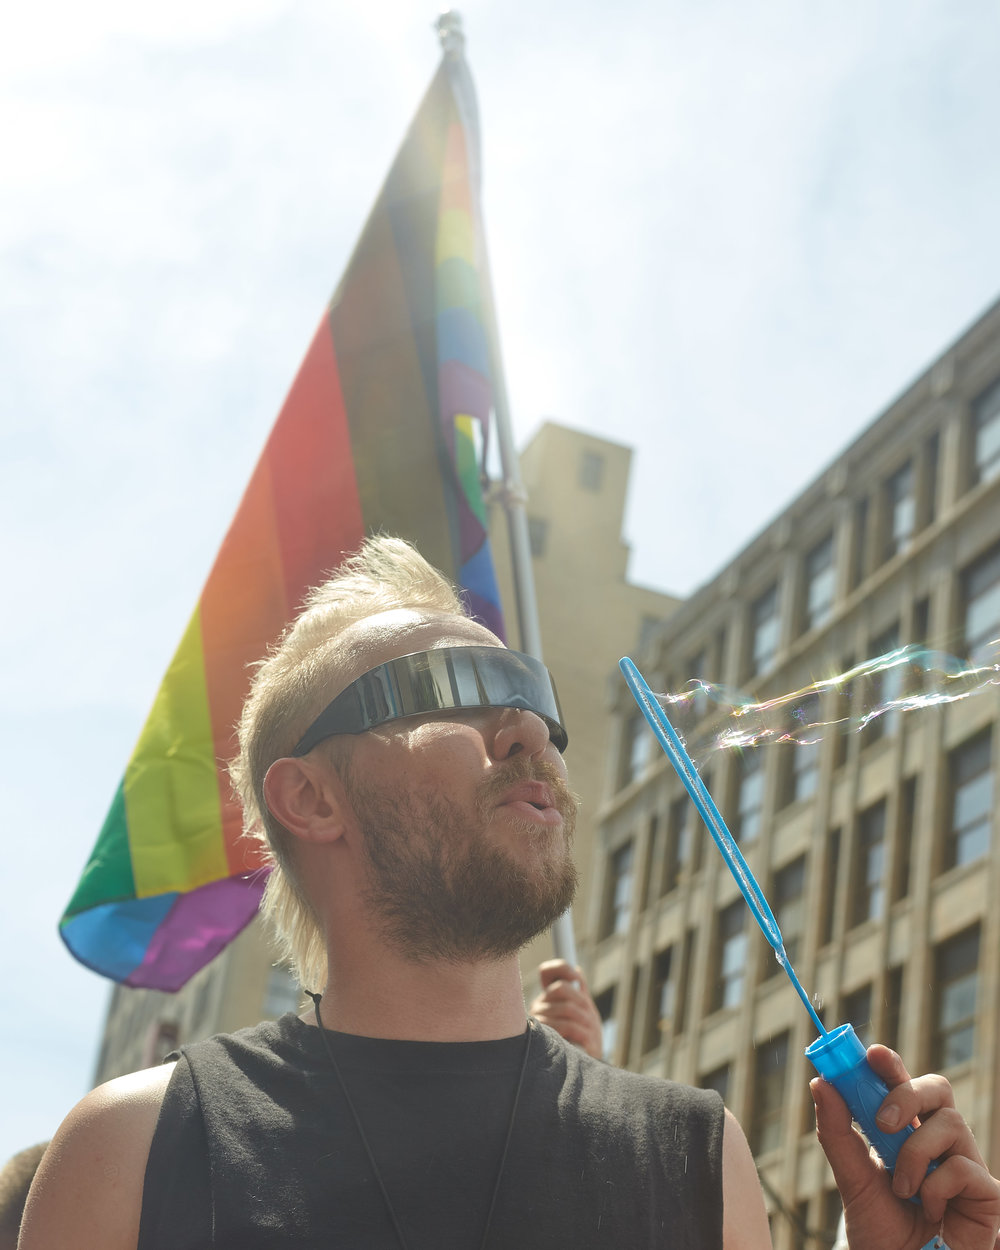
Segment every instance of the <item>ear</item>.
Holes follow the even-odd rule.
[[[264,779],[264,797],[268,810],[291,834],[306,841],[318,843],[335,841],[343,834],[348,807],[342,783],[333,769],[314,760],[286,757],[272,763]]]

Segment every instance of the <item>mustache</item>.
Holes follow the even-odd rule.
[[[559,769],[547,761],[535,760],[526,755],[516,755],[504,765],[502,770],[482,783],[477,794],[477,806],[484,815],[513,786],[526,781],[538,781],[547,785],[552,794],[553,804],[566,821],[574,818],[581,802],[580,797],[571,791]]]

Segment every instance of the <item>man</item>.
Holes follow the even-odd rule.
[[[265,901],[307,988],[325,988],[313,1012],[186,1048],[178,1062],[113,1082],[85,1097],[56,1135],[29,1201],[21,1250],[151,1250],[205,1246],[290,1247],[662,1247],[677,1250],[764,1250],[770,1243],[762,1197],[745,1137],[715,1095],[617,1070],[595,1061],[542,1025],[526,1021],[516,952],[568,906],[576,882],[569,848],[575,812],[561,752],[567,739],[548,674],[463,615],[451,588],[406,543],[370,540],[336,577],[313,593],[302,615],[257,672],[240,724],[240,755],[233,768],[251,835],[265,837],[275,862]],[[874,1047],[872,1060],[894,1088],[885,1105],[904,1121],[928,1114],[901,1154],[894,1186],[904,1196],[921,1187],[922,1206],[898,1201],[829,1085],[814,1090],[820,1134],[847,1203],[852,1250],[915,1250],[944,1223],[951,1250],[992,1250],[1000,1215],[1000,1196],[941,1077],[910,1081],[896,1055]],[[926,1163],[944,1160],[925,1181]]]

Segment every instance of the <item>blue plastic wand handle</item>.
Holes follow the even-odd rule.
[[[854,1119],[862,1128],[870,1144],[875,1148],[889,1172],[894,1170],[900,1147],[914,1130],[912,1124],[890,1134],[878,1127],[875,1116],[890,1088],[874,1072],[866,1060],[866,1049],[849,1023],[839,1026],[807,1047],[805,1054],[821,1077],[833,1084],[844,1099]],[[927,1171],[938,1165],[933,1161]]]

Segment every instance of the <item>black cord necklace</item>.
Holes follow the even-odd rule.
[[[316,1020],[325,1049],[358,1132],[373,1174],[375,1178],[401,1250],[407,1250],[407,1244],[392,1204],[384,1181],[358,1114],[345,1082],[327,1031],[323,1024],[320,1012],[321,994],[305,991],[313,1001]],[[523,1053],[503,1147],[479,1250],[485,1250],[504,1171],[510,1143],[516,1119],[526,1070],[532,1035],[532,1028],[530,1020],[526,1026]]]

